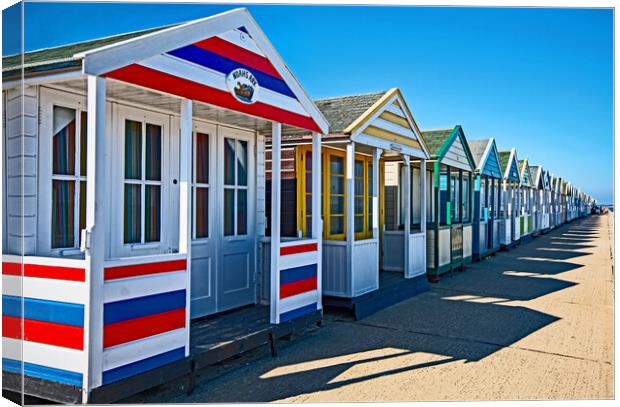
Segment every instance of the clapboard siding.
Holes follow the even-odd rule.
[[[444,156],[442,160],[442,164],[448,165],[457,168],[465,170],[470,171],[472,170],[470,166],[469,161],[466,154],[460,138],[458,136],[452,144],[448,149]]]
[[[38,100],[36,87],[25,87],[22,95],[21,89],[10,89],[5,92],[6,104],[3,116],[4,128],[3,141],[5,148],[5,153],[3,158],[6,188],[5,214],[6,242],[3,248],[5,253],[16,254],[34,254],[36,249],[37,177],[37,159],[38,145],[37,136]]]
[[[492,176],[500,179],[502,173],[501,172],[500,164],[497,160],[497,155],[495,150],[495,146],[493,145],[489,153],[485,164],[483,169],[482,174]]]

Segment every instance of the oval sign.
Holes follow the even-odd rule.
[[[257,99],[260,87],[254,75],[248,70],[243,68],[239,68],[232,71],[227,75],[226,84],[229,91],[234,98],[243,103],[250,104],[254,103]]]

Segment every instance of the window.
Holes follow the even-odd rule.
[[[192,181],[193,217],[193,239],[209,238],[209,190],[210,192],[209,165],[209,135],[204,133],[195,133],[193,143],[193,172]]]
[[[229,236],[246,235],[248,231],[248,142],[244,140],[239,140],[231,138],[224,138],[224,235]]]
[[[469,173],[461,172],[461,180],[462,202],[462,207],[461,222],[464,223],[470,222],[470,183],[471,177]]]
[[[311,146],[300,146],[296,148],[297,198],[297,229],[302,231],[302,236],[308,237],[312,236],[312,150]]]
[[[156,242],[160,241],[161,231],[161,194],[162,184],[161,180],[162,170],[162,126],[127,119],[125,120],[124,165],[124,244],[130,244]]]
[[[52,170],[51,249],[79,248],[80,230],[85,229],[86,209],[86,160],[87,142],[86,131],[87,117],[86,112],[74,109],[54,105],[53,110]]]
[[[344,153],[331,152],[327,154],[327,167],[326,178],[328,183],[326,191],[327,193],[325,206],[329,211],[327,216],[328,222],[326,230],[328,239],[333,240],[344,240],[345,235],[345,158]]]
[[[460,221],[459,211],[460,199],[460,178],[458,170],[457,172],[450,172],[450,203],[451,201],[450,211],[451,223],[459,223]]]
[[[480,179],[480,187],[479,185],[480,193],[480,220],[484,222],[484,218],[485,208],[489,208],[486,200],[487,198],[486,187],[487,189],[487,181],[486,176],[482,176]]]

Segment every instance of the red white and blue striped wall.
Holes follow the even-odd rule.
[[[104,76],[199,101],[266,119],[283,123],[313,131],[322,131],[318,125],[306,110],[273,65],[245,30],[241,27],[223,33],[217,36],[193,43],[106,73]],[[256,102],[250,104],[242,103],[231,95],[226,84],[226,78],[229,73],[238,68],[246,69],[253,74],[260,87]]]
[[[2,284],[3,322],[2,334],[3,338],[2,365],[4,371],[45,379],[81,387],[86,366],[84,338],[85,306],[88,294],[85,283],[85,262],[81,260],[33,257],[3,256]]]
[[[102,385],[108,384],[155,368],[185,357],[189,329],[187,321],[187,263],[185,255],[172,255],[170,256],[156,256],[149,258],[116,260],[106,262],[104,268],[103,348]]]
[[[317,240],[290,242],[282,242],[280,247],[279,270],[279,291],[277,308],[279,316],[279,322],[286,322],[321,309],[319,278],[319,249]]]

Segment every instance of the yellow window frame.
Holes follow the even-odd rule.
[[[331,194],[328,187],[331,176],[330,165],[330,158],[333,156],[344,158],[346,168],[346,154],[344,151],[327,147],[322,147],[322,207],[324,223],[323,238],[329,240],[345,240],[347,229],[347,194],[346,169],[344,175],[344,194],[343,233],[331,233],[331,214],[330,202]],[[307,225],[308,209],[306,204],[307,184],[306,154],[312,150],[312,145],[302,145],[297,147],[296,152],[297,198],[297,229],[302,231],[304,237],[307,233]],[[372,228],[369,224],[369,190],[369,175],[368,170],[370,165],[372,165],[372,157],[360,154],[356,154],[355,161],[363,161],[363,198],[364,202],[363,209],[364,228],[361,232],[355,233],[355,240],[372,238]]]

